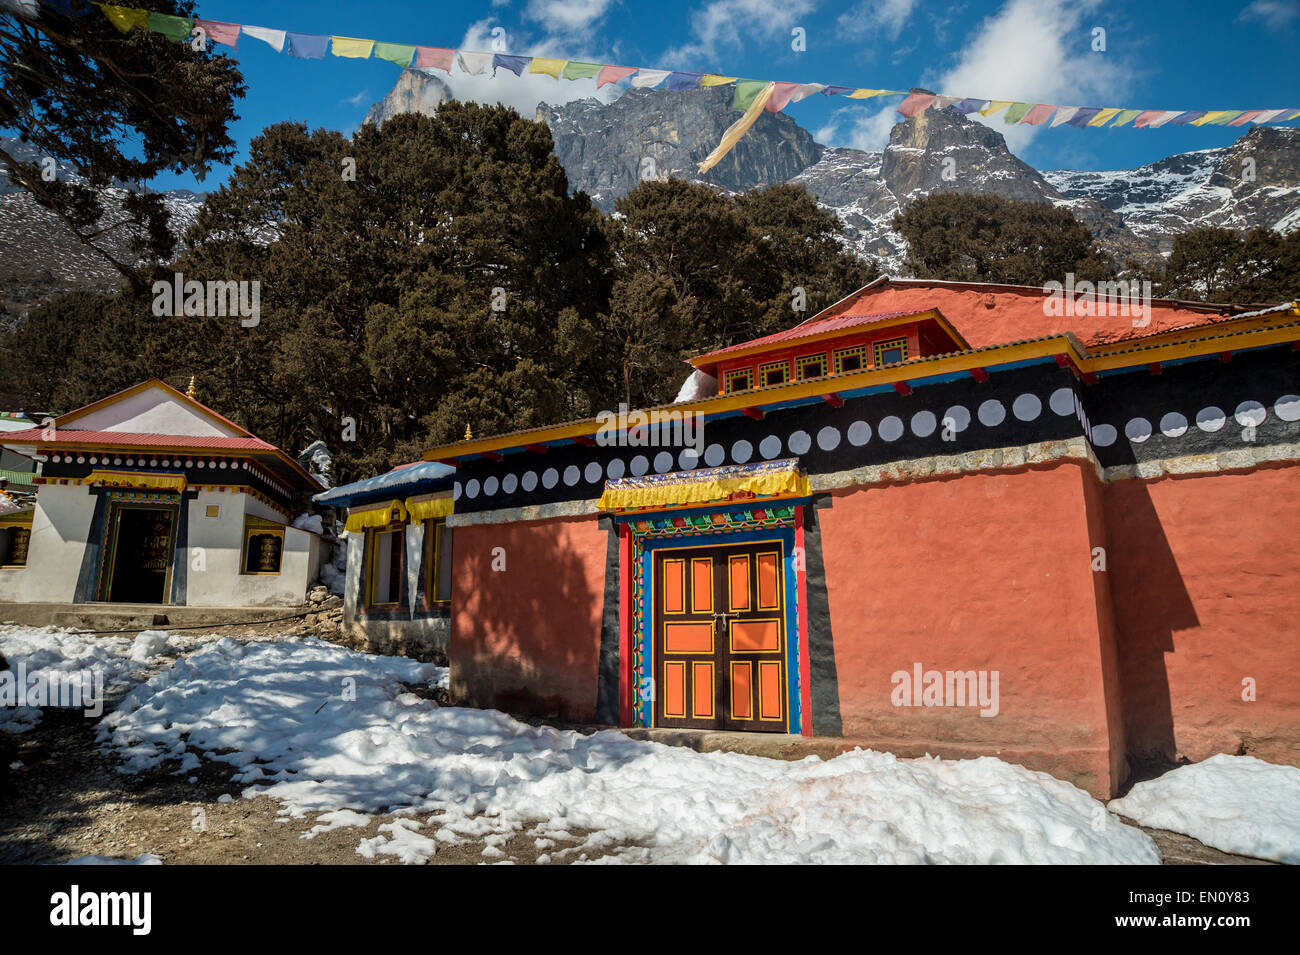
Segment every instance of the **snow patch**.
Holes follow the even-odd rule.
[[[1187,834],[1205,844],[1227,852],[1300,865],[1300,768],[1271,764],[1253,757],[1220,754],[1196,764],[1179,767],[1156,779],[1136,784],[1125,798],[1113,800],[1108,808],[1145,826]]]
[[[134,690],[100,725],[101,742],[124,760],[123,772],[138,772],[191,752],[235,767],[246,798],[265,793],[279,800],[286,818],[346,810],[367,815],[403,807],[425,819],[399,818],[357,847],[362,856],[389,854],[407,863],[428,859],[439,843],[478,839],[499,850],[514,835],[579,844],[549,853],[555,861],[755,863],[1158,863],[1159,854],[1149,837],[1109,816],[1102,805],[1071,784],[989,757],[971,760],[898,759],[889,754],[858,750],[825,762],[813,756],[796,763],[730,753],[704,753],[631,739],[615,730],[586,735],[524,724],[496,711],[439,707],[402,686],[442,682],[445,669],[403,658],[366,655],[319,641],[238,644],[228,639],[210,644]]]

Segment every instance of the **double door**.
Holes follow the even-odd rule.
[[[785,617],[784,543],[777,541],[654,551],[655,608],[654,612],[655,726],[773,732],[787,732],[787,640]]]

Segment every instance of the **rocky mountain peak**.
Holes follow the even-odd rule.
[[[439,106],[453,98],[452,91],[446,82],[429,72],[409,68],[403,70],[393,88],[370,108],[363,121],[377,126],[393,116],[405,113],[416,113],[433,116]]]
[[[734,91],[727,86],[687,91],[630,89],[609,105],[586,99],[559,106],[539,105],[536,118],[550,126],[557,154],[575,189],[584,189],[603,210],[613,210],[614,202],[644,179],[678,178],[710,183],[733,192],[787,181],[820,159],[825,149],[788,115],[763,113],[732,151],[703,177],[696,169],[740,114],[730,109]]]
[[[932,109],[892,127],[889,143],[883,151],[881,173],[893,193],[903,202],[935,192],[992,192],[1005,198],[1042,201],[1057,199],[1059,195],[1038,172],[1011,153],[1002,134],[989,126],[973,121],[949,109]]]

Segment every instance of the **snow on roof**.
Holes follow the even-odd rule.
[[[437,462],[413,462],[398,466],[389,471],[379,475],[336,487],[314,496],[312,501],[322,504],[338,506],[347,506],[356,501],[383,491],[410,491],[420,489],[427,485],[447,483],[455,473],[454,467]]]

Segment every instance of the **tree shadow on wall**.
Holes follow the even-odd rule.
[[[474,527],[472,551],[453,537],[454,582],[451,645],[454,697],[459,704],[500,709],[513,714],[580,722],[595,718],[605,578],[603,564],[586,563],[557,530],[570,522],[537,528],[526,524],[499,525],[486,531]]]
[[[1110,485],[1111,505],[1107,509],[1107,555],[1120,673],[1120,688],[1127,749],[1136,775],[1145,763],[1167,765],[1176,755],[1176,742],[1166,655],[1177,652],[1175,633],[1201,626],[1147,485],[1136,481]]]

